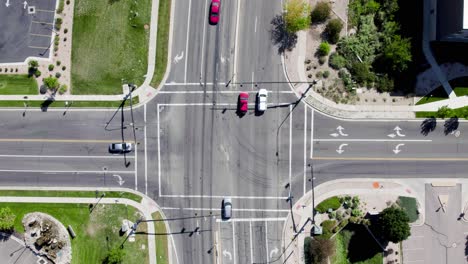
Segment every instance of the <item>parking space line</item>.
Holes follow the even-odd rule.
[[[270,262],[269,257],[268,241],[268,231],[267,222],[265,219],[265,237],[266,251],[267,263],[269,263]]]
[[[235,224],[236,223],[232,222],[232,231],[233,245],[233,249],[234,253],[233,251],[234,257],[234,263],[237,263],[236,258],[236,246],[235,231]]]
[[[304,169],[303,189],[303,195],[305,195],[306,191],[306,165],[307,159],[306,161],[307,143],[307,107],[304,107]]]
[[[38,34],[32,33],[28,33],[32,36],[47,37],[48,37],[48,38],[52,36],[48,35]]]
[[[32,23],[34,23],[44,25],[53,25],[53,23],[44,22],[38,21],[32,21]]]
[[[249,224],[250,236],[250,255],[251,263],[253,263],[253,247],[252,232],[252,223],[250,220]]]
[[[28,48],[37,49],[47,49],[50,47],[46,47],[32,46],[28,46]]]
[[[233,218],[228,220],[216,219],[216,222],[252,222],[271,221],[275,221],[282,222],[286,221],[287,218],[285,217],[281,218]]]
[[[48,12],[55,13],[55,10],[49,10],[35,9],[35,11],[44,12]]]

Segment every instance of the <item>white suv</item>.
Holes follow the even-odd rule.
[[[257,110],[262,112],[266,110],[267,108],[267,99],[268,93],[266,89],[261,89],[258,91],[257,98]]]

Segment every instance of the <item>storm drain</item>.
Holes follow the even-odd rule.
[[[36,6],[29,6],[28,9],[28,14],[35,14],[35,10],[36,12],[35,7]]]

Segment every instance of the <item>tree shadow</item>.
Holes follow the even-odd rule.
[[[43,112],[47,112],[48,108],[55,100],[54,98],[50,97],[51,98],[47,98],[44,102],[41,103],[41,111]]]
[[[425,137],[426,136],[431,132],[435,130],[437,122],[435,117],[431,117],[426,119],[421,123],[420,127],[421,129],[421,135],[422,133]]]
[[[297,37],[296,33],[292,33],[287,31],[285,22],[282,15],[277,15],[272,19],[271,24],[274,27],[270,31],[273,44],[278,46],[278,53],[280,54],[285,52],[286,50],[291,51],[295,46],[297,42]]]
[[[363,225],[352,224],[348,224],[345,229],[351,231],[352,235],[349,241],[348,250],[348,258],[351,263],[363,261],[370,259],[377,254],[382,252],[382,250],[372,237],[371,235]]]
[[[453,132],[458,129],[459,123],[458,118],[456,115],[455,117],[451,117],[451,118],[445,121],[444,128],[444,134],[447,135]]]

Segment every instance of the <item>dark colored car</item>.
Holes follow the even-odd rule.
[[[248,104],[249,94],[245,92],[241,92],[239,95],[238,100],[238,112],[241,114],[245,114],[248,110]]]
[[[220,0],[211,0],[210,10],[209,15],[209,21],[211,25],[217,25],[219,21],[220,11],[221,7],[221,3]]]

